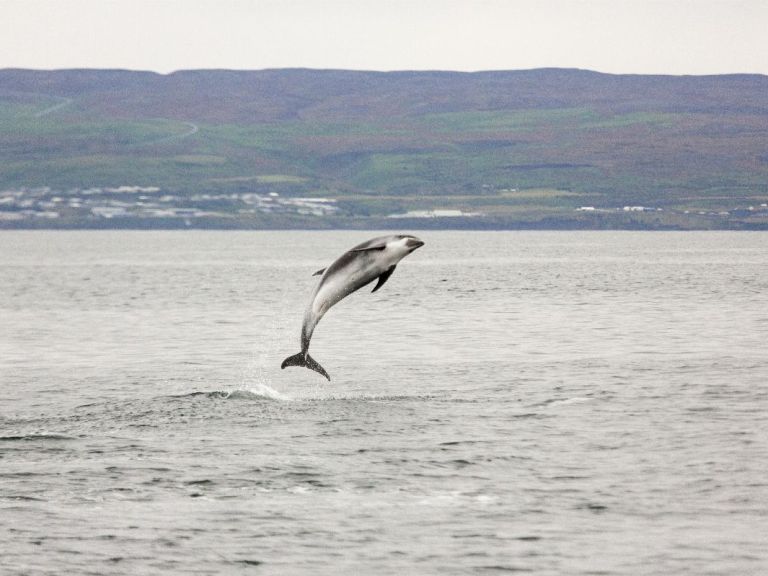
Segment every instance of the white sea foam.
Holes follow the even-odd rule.
[[[290,397],[275,390],[266,384],[259,383],[245,389],[236,389],[228,392],[226,398],[231,399],[264,400],[291,401]]]

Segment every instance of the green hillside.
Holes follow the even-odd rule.
[[[768,228],[768,76],[675,77],[615,76],[572,70],[474,73],[382,73],[298,70],[181,72],[165,76],[142,72],[77,70],[56,72],[0,70],[0,227],[191,227],[253,228],[286,227],[448,227]]]

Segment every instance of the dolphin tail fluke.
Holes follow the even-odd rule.
[[[308,368],[320,374],[330,381],[330,377],[321,365],[308,354],[300,352],[285,359],[281,365],[281,370],[289,366],[300,366]]]

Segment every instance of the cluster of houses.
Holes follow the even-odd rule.
[[[768,211],[768,203],[762,203],[757,206],[752,206],[731,210],[671,210],[671,212],[679,214],[707,216],[719,216],[723,217],[732,216],[745,216],[752,212],[757,212]],[[575,211],[593,213],[641,212],[660,212],[664,209],[656,207],[634,206],[627,206],[611,208],[600,208],[592,206],[580,206]]]
[[[114,187],[75,188],[64,191],[47,187],[0,190],[0,220],[53,219],[62,217],[95,219],[146,218],[178,218],[186,220],[207,217],[227,217],[252,214],[293,214],[322,217],[336,214],[340,211],[336,199],[321,197],[299,197],[281,196],[278,192],[260,193],[251,192],[239,193],[199,193],[188,195],[175,195],[154,186],[136,186],[123,185]],[[476,217],[482,214],[454,209],[434,209],[430,210],[413,210],[398,214],[390,214],[388,218],[443,218]]]
[[[657,208],[641,206],[627,206],[612,208],[599,208],[592,206],[581,206],[575,210],[582,212],[604,212],[602,213],[611,212],[647,212],[662,211],[662,208]]]
[[[476,212],[466,212],[456,209],[437,209],[433,210],[414,210],[403,213],[389,215],[388,218],[395,218],[399,219],[406,218],[445,218],[468,217],[474,217],[481,216],[481,214]]]
[[[199,194],[181,196],[163,192],[158,186],[123,186],[113,187],[94,187],[83,189],[76,188],[62,191],[47,187],[0,190],[0,220],[53,219],[65,216],[95,219],[110,219],[127,217],[154,218],[175,218],[226,217],[235,214],[278,213],[324,216],[338,212],[336,200],[329,198],[310,198],[282,197],[279,193]]]

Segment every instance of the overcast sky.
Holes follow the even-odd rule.
[[[0,0],[0,67],[59,68],[72,67],[141,69],[168,72],[180,69],[205,68],[258,69],[280,67],[299,67],[383,70],[422,69],[464,70],[521,69],[540,67],[575,67],[615,73],[713,74],[743,72],[768,74],[768,0]]]

